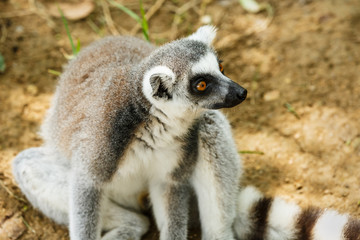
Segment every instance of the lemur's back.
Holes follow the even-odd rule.
[[[126,102],[134,102],[133,97],[138,98],[146,104],[141,94],[134,92],[141,89],[141,80],[128,75],[132,74],[131,69],[150,54],[156,47],[142,40],[132,37],[109,37],[96,42],[85,49],[71,62],[62,75],[60,80],[50,109],[42,127],[42,135],[46,144],[51,144],[64,151],[67,158],[77,146],[73,139],[78,133],[82,132],[84,138],[92,137],[86,134],[92,133],[94,137],[102,135],[108,128],[109,118],[116,117],[108,110],[118,108]],[[137,84],[140,88],[134,88]],[[89,102],[93,104],[89,108]]]

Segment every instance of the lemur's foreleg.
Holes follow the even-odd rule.
[[[102,197],[102,193],[101,189],[94,184],[91,180],[85,177],[81,172],[77,171],[73,171],[70,178],[70,203],[69,222],[70,238],[73,240],[81,240],[85,239],[92,240],[100,239],[100,210]]]
[[[153,204],[153,209],[160,234],[160,240],[186,240],[187,238],[188,209],[189,193],[189,189],[187,184],[175,183],[166,183],[154,183],[150,185],[150,197]]]
[[[231,137],[230,129],[227,123],[220,114],[213,112],[205,115],[200,125],[199,136],[199,158],[191,181],[198,199],[199,208],[202,230],[202,239],[207,240],[229,240],[234,239],[232,230],[232,226],[235,216],[235,211],[236,207],[235,200],[238,193],[238,185],[240,169],[240,161],[237,155],[236,149]]]

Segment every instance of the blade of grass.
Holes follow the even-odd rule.
[[[68,25],[68,23],[64,15],[62,10],[61,10],[59,6],[58,9],[59,13],[60,11],[61,18],[66,30],[67,35],[69,39],[72,50],[74,56],[77,55],[78,51],[74,44],[70,31]]]
[[[62,75],[60,74],[62,73],[55,70],[49,69],[48,68],[48,73],[58,76]]]
[[[89,20],[88,18],[87,23],[94,32],[101,37],[105,36],[104,35],[103,30],[98,27],[90,18]]]
[[[36,233],[36,232],[29,224],[22,215],[21,218],[24,224],[31,232]]]
[[[3,73],[5,71],[6,67],[5,61],[4,58],[0,52],[0,72]]]
[[[143,32],[144,37],[148,42],[149,40],[148,23],[146,18],[145,16],[145,12],[143,7],[142,0],[140,0],[140,9],[142,18],[142,22],[141,24]]]
[[[264,155],[264,152],[260,151],[255,151],[247,150],[243,150],[238,152],[241,154],[255,154]]]
[[[284,105],[290,113],[291,113],[298,119],[300,119],[300,117],[292,106],[291,104],[287,103],[284,104]]]
[[[108,0],[109,3],[116,7],[120,9],[127,14],[136,21],[140,24],[142,24],[142,20],[138,15],[128,8],[123,5],[112,0]]]
[[[138,0],[140,1],[140,9],[142,20],[141,24],[143,32],[144,38],[149,42],[148,24],[148,23],[145,16],[145,12],[143,7],[142,0]]]
[[[77,39],[77,43],[76,50],[77,54],[79,52],[81,47],[79,39]]]
[[[123,5],[112,0],[108,0],[109,3],[118,8],[127,14],[136,21],[140,24],[143,32],[144,37],[148,42],[149,40],[148,23],[146,18],[145,13],[142,2],[142,0],[139,0],[140,6],[141,17],[140,17],[134,12],[128,8]]]

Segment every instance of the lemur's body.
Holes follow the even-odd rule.
[[[246,91],[221,73],[218,60],[210,45],[215,35],[213,28],[205,26],[189,37],[165,45],[157,49],[153,46],[135,38],[125,37],[107,38],[87,48],[71,62],[61,78],[51,107],[42,129],[42,134],[45,142],[43,147],[30,149],[19,154],[14,161],[14,175],[21,188],[33,205],[57,222],[69,225],[71,240],[90,239],[139,239],[147,231],[148,221],[140,212],[139,198],[148,191],[161,239],[187,239],[188,206],[189,192],[193,191],[197,198],[202,229],[202,239],[207,240],[231,240],[238,236],[247,239],[305,239],[298,227],[307,224],[277,225],[271,229],[279,228],[279,236],[284,238],[271,237],[265,221],[254,219],[245,214],[259,208],[266,215],[271,208],[268,201],[259,201],[255,208],[250,206],[259,200],[258,194],[246,189],[239,192],[241,165],[227,119],[216,109],[235,106],[245,99]],[[262,233],[258,231],[257,225],[262,225]],[[305,227],[306,231],[316,225]]]

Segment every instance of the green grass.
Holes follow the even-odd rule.
[[[68,55],[64,53],[65,58],[69,59],[73,59],[80,51],[81,46],[79,40],[77,40],[77,43],[75,47],[75,45],[72,37],[70,32],[67,20],[64,15],[63,11],[58,6],[58,10],[61,16],[62,21],[64,25],[68,37],[72,50],[72,55]],[[49,69],[48,68],[48,73],[58,76],[62,75],[61,74],[61,72],[55,70]]]
[[[265,153],[261,151],[255,151],[247,150],[243,150],[238,152],[241,154],[255,154],[264,155]]]
[[[149,31],[148,22],[145,16],[145,11],[143,5],[142,0],[139,0],[140,9],[141,17],[131,10],[123,5],[112,0],[108,0],[109,3],[114,6],[118,8],[128,15],[141,25],[142,30],[144,38],[148,41],[150,41],[149,38]],[[75,57],[79,52],[81,47],[79,42],[81,41],[77,40],[77,44],[75,46],[74,41],[70,32],[68,22],[62,10],[58,6],[58,10],[61,16],[62,21],[66,31],[66,33],[70,43],[72,51],[72,55],[71,56],[65,55],[66,58],[71,59]],[[5,64],[2,56],[0,52],[0,72],[4,71],[5,67]],[[98,27],[91,21],[88,21],[88,23],[92,29],[98,33],[100,32]],[[58,76],[61,75],[61,72],[55,71],[57,70],[48,69],[48,73]]]
[[[48,73],[58,76],[62,75],[61,74],[61,72],[55,70],[49,69],[48,68]]]
[[[67,35],[70,42],[70,43],[72,50],[73,56],[75,56],[79,53],[81,46],[80,47],[80,42],[81,41],[77,40],[77,45],[75,46],[74,42],[69,29],[67,20],[64,15],[61,9],[58,6],[58,9],[60,13],[62,21],[66,30]]]
[[[287,103],[284,104],[284,105],[288,111],[292,114],[298,119],[300,119],[300,117],[295,110],[291,104]]]
[[[141,17],[131,10],[123,5],[112,0],[108,0],[109,3],[114,6],[118,8],[128,15],[141,25],[143,33],[144,38],[148,41],[149,41],[149,32],[147,19],[145,17],[145,12],[143,7],[142,0],[139,0],[140,7]]]
[[[5,71],[6,67],[5,61],[3,56],[0,52],[0,72],[3,73]]]
[[[142,0],[140,0],[140,9],[142,18],[141,19],[141,24],[143,32],[144,37],[148,42],[149,40],[149,36],[148,23],[145,17],[145,12],[143,7]]]

